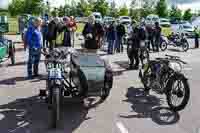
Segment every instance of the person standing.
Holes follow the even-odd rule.
[[[116,37],[115,36],[115,31],[114,22],[111,24],[110,25],[108,29],[107,37],[108,43],[108,49],[107,53],[109,54],[113,54],[114,50],[114,45]]]
[[[48,14],[45,14],[42,25],[42,29],[43,41],[43,46],[44,44],[43,48],[48,48],[47,34],[48,32],[48,22],[49,18],[48,20]]]
[[[28,31],[27,32],[26,38],[27,42],[27,47],[29,51],[28,60],[28,67],[27,65],[28,77],[26,78],[31,79],[34,77],[32,76],[38,76],[38,71],[41,54],[42,42],[42,34],[40,30],[41,24],[42,24],[42,20],[40,18],[36,18],[34,21],[34,24],[32,29]],[[34,75],[31,74],[34,73]],[[33,68],[33,73],[32,71]]]
[[[197,27],[195,27],[195,48],[199,48],[199,35]]]
[[[49,45],[49,49],[52,50],[53,50],[54,47],[56,47],[56,41],[58,29],[59,19],[58,17],[54,17],[56,18],[52,19],[48,25],[47,40],[48,38]]]
[[[161,34],[162,30],[158,22],[155,22],[155,32],[154,30],[155,34],[155,37],[154,35],[155,39],[155,43],[156,51],[159,52],[159,48],[160,44]]]
[[[116,28],[117,32],[117,37],[116,42],[117,52],[120,52],[118,53],[123,52],[123,48],[122,39],[125,34],[125,28],[123,24],[119,23]]]
[[[73,16],[72,15],[69,19],[69,23],[68,24],[70,32],[70,36],[72,37],[70,37],[72,41],[72,47],[74,47],[75,39],[75,33],[77,29],[77,25],[75,20]]]
[[[64,33],[63,45],[67,47],[69,47],[73,46],[74,48],[74,34],[75,30],[72,30],[73,28],[71,24],[70,25],[72,18],[65,17],[63,20],[64,22],[63,28],[62,29]],[[73,42],[71,42],[72,39]]]
[[[152,27],[148,25],[146,25],[147,36],[148,44],[148,48],[150,52],[152,46],[152,51],[154,51],[154,38],[153,33],[154,35],[153,31],[154,31]]]

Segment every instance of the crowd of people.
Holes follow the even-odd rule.
[[[126,27],[121,23],[114,21],[109,24],[101,24],[100,22],[96,21],[94,16],[89,16],[88,22],[84,27],[82,34],[85,40],[84,47],[89,50],[96,50],[102,47],[106,44],[108,44],[107,54],[111,54],[123,52],[123,41],[126,31],[129,37],[133,42],[132,50],[129,55],[130,63],[130,68],[138,68],[139,62],[138,50],[140,46],[141,41],[149,40],[148,45],[149,51],[151,45],[153,51],[159,51],[159,42],[161,34],[161,29],[158,22],[155,24],[155,28],[145,26],[145,24],[141,22],[138,26],[135,21],[131,24]],[[33,78],[33,76],[38,76],[38,67],[41,55],[41,50],[47,51],[46,50],[48,47],[50,51],[55,47],[63,46],[70,47],[74,46],[74,34],[77,29],[77,25],[75,21],[73,16],[69,17],[63,17],[62,19],[57,17],[51,18],[47,15],[42,18],[33,18],[35,17],[30,18],[27,30],[23,37],[25,48],[29,50],[28,67],[28,78]],[[136,61],[135,66],[132,66],[134,60]],[[32,68],[34,73],[32,75]]]

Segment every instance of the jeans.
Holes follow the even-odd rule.
[[[122,37],[122,36],[118,36],[117,38],[116,47],[117,52],[121,52],[122,51],[123,52]]]
[[[114,42],[114,40],[108,40],[108,54],[113,54]]]
[[[34,75],[38,75],[38,68],[40,60],[41,54],[41,49],[39,48],[37,49],[31,48],[29,49],[28,64],[27,69],[28,73],[28,77],[32,77],[32,70],[33,68]]]

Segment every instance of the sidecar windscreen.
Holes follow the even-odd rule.
[[[76,64],[82,67],[105,67],[104,61],[103,61],[98,55],[94,54],[89,53],[91,54],[83,53],[79,53],[75,56],[73,56],[73,60],[77,63],[79,64]]]

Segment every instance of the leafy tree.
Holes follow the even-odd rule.
[[[157,4],[156,9],[156,13],[161,17],[167,17],[168,15],[167,7],[166,0],[160,0]]]
[[[115,1],[113,1],[110,3],[109,16],[116,17],[118,16],[118,9],[117,9]]]
[[[193,16],[191,12],[191,9],[188,9],[184,12],[183,19],[189,21],[187,20],[191,20],[192,16]]]
[[[8,10],[11,16],[15,16],[20,14],[23,13],[24,3],[24,1],[22,0],[13,0],[11,4],[9,5]]]
[[[100,12],[102,15],[103,16],[107,15],[108,13],[109,6],[107,1],[106,3],[106,0],[96,0],[98,1],[94,2],[93,11],[96,12]]]
[[[121,16],[128,16],[129,15],[129,11],[126,5],[124,5],[119,11],[118,15]]]
[[[172,6],[172,8],[170,12],[170,17],[175,19],[180,20],[182,19],[182,11],[175,6]]]

